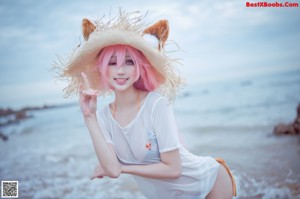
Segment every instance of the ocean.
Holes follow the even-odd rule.
[[[177,97],[173,105],[183,145],[196,155],[218,157],[224,158],[236,178],[238,186],[238,198],[300,198],[300,145],[299,136],[274,136],[273,129],[279,123],[292,123],[296,116],[296,109],[300,101],[300,70],[288,72],[223,80],[212,82],[201,82],[189,84],[182,90],[181,95]],[[82,118],[79,107],[73,99],[69,105],[46,109],[29,111],[32,117],[15,124],[1,127],[1,131],[8,136],[8,141],[0,140],[0,152],[1,156],[0,169],[0,180],[19,180],[19,198],[67,198],[140,199],[144,198],[131,176],[123,174],[117,179],[104,178],[91,181],[90,178],[97,163],[91,140]],[[114,98],[109,97],[104,99],[99,97],[98,104],[99,109],[104,106]]]

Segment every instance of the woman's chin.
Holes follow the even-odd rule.
[[[125,91],[131,88],[132,87],[134,86],[132,85],[128,85],[124,84],[126,85],[113,85],[112,87],[115,92],[118,91],[120,92]]]

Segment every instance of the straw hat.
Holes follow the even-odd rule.
[[[114,18],[106,22],[102,19],[92,22],[87,19],[83,19],[82,24],[82,30],[85,41],[72,53],[67,61],[63,61],[59,59],[60,63],[54,65],[54,67],[58,73],[60,78],[67,79],[69,85],[64,89],[67,98],[70,94],[77,93],[79,83],[83,82],[81,75],[82,71],[86,74],[90,82],[92,89],[98,90],[101,95],[107,92],[102,90],[100,88],[101,81],[100,80],[101,76],[95,66],[99,53],[104,47],[119,44],[129,45],[141,51],[158,73],[158,75],[161,75],[164,81],[159,87],[159,91],[166,96],[171,98],[175,97],[177,92],[184,82],[183,81],[175,67],[176,63],[175,59],[168,58],[165,53],[164,47],[167,41],[169,31],[168,20],[161,20],[152,25],[147,27],[142,23],[143,17],[137,12],[128,13],[120,9],[118,15]]]

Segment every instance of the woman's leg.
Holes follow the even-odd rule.
[[[213,187],[209,194],[206,197],[206,199],[231,199],[233,196],[233,187],[232,182],[230,176],[222,164],[221,163],[219,169],[218,173],[217,178]]]

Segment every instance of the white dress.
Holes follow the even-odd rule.
[[[175,121],[172,106],[165,97],[156,92],[150,92],[144,100],[142,105],[136,117],[127,125],[123,127],[118,124],[114,119],[110,111],[109,106],[104,107],[101,111],[98,111],[98,121],[103,134],[107,142],[113,144],[119,163],[127,165],[136,164],[140,165],[147,164],[151,164],[160,162],[160,153],[169,151],[179,149],[182,167],[181,177],[177,179],[159,179],[147,178],[134,175],[135,180],[146,197],[152,199],[196,199],[204,198],[211,191],[217,176],[219,165],[216,160],[210,157],[202,157],[196,156],[186,150],[180,143],[178,136],[178,130]]]

